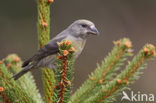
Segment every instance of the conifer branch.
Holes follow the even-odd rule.
[[[38,12],[38,32],[39,44],[39,48],[41,48],[49,41],[50,35],[50,4],[54,1],[52,0],[37,0]],[[43,68],[42,71],[42,80],[44,87],[45,98],[47,103],[51,103],[53,100],[52,100],[54,85],[54,75],[53,71],[47,68]]]
[[[57,63],[56,63],[58,68],[56,69],[58,70],[55,70],[56,86],[54,99],[54,103],[67,103],[69,100],[72,89],[70,88],[72,88],[72,84],[71,84],[73,80],[73,58],[72,60],[73,54],[75,50],[72,46],[71,42],[69,41],[64,41],[60,43],[58,43],[60,49],[58,50],[60,51],[57,58]]]
[[[115,73],[114,72],[118,70],[123,64],[123,63],[126,59],[126,57],[131,55],[131,48],[132,46],[130,40],[126,38],[125,38],[118,41],[114,42],[115,45],[112,51],[106,58],[102,63],[101,66],[98,65],[97,69],[90,75],[88,80],[77,90],[71,98],[69,103],[80,103],[85,100],[89,97],[93,95],[94,95],[95,91],[99,91],[101,85],[105,85],[108,81],[112,80],[112,79],[115,75]]]
[[[28,94],[29,94],[29,95],[32,99],[38,103],[43,103],[43,101],[39,92],[36,86],[35,81],[31,73],[32,72],[29,72],[23,76],[16,81],[17,84],[21,87],[22,87],[23,90]],[[16,74],[18,72],[22,69],[21,67],[22,63],[21,59],[15,54],[11,54],[7,56],[4,60],[8,67],[8,71],[12,73],[12,74]]]
[[[45,69],[44,72],[41,72],[45,74],[42,74],[42,81],[45,81],[43,82],[45,95],[46,103],[53,103],[53,99],[52,98],[54,93],[55,83],[54,73],[48,68],[43,68]]]
[[[11,77],[11,75],[9,71],[8,72],[8,67],[9,69],[11,65],[8,65],[6,68],[4,61],[1,61],[0,68],[0,78],[1,94],[2,98],[4,102],[17,103],[15,102],[24,103],[36,103],[29,95],[26,91],[25,93],[25,90],[12,79],[10,79]]]
[[[0,87],[0,94],[1,98],[0,102],[3,103],[12,103],[8,96],[5,94],[4,89],[3,87]]]
[[[146,62],[155,56],[156,56],[156,54],[155,47],[153,45],[149,44],[148,44],[143,47],[143,48],[133,59],[126,67],[126,69],[120,73],[117,77],[105,85],[103,87],[102,85],[100,91],[96,91],[98,92],[88,99],[82,102],[85,103],[96,103],[107,102],[105,103],[109,102],[110,103],[115,100],[116,95],[120,94],[118,93],[124,90],[129,83],[133,83],[134,81],[134,80],[138,79],[139,74],[141,74],[141,70],[145,68],[145,66]]]

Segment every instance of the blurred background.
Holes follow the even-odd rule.
[[[76,62],[75,66],[75,70],[74,91],[86,80],[88,76],[96,67],[96,62],[100,63],[104,58],[111,50],[113,46],[112,41],[117,40],[124,37],[128,37],[132,40],[134,47],[133,46],[135,55],[142,46],[146,43],[152,43],[156,46],[156,0],[55,0],[51,7],[51,38],[53,37],[64,29],[74,21],[78,19],[88,19],[94,22],[99,30],[101,35],[98,37],[89,38],[86,46],[82,54]],[[32,56],[37,50],[37,31],[36,27],[37,19],[37,9],[35,0],[1,0],[0,7],[0,59],[5,57],[11,53],[16,53],[24,60],[25,60]],[[135,84],[131,85],[132,90],[136,92],[140,91],[142,93],[151,93],[156,95],[156,84],[155,80],[156,76],[156,60],[149,63],[147,68],[144,73],[141,77]],[[38,87],[43,94],[40,74],[39,70],[33,73],[35,76]]]

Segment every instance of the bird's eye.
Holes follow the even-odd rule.
[[[85,24],[80,25],[84,28],[86,28],[88,26]]]

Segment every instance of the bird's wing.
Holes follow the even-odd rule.
[[[29,63],[37,62],[46,57],[50,55],[56,54],[59,50],[57,43],[58,42],[62,41],[65,37],[66,39],[66,36],[62,35],[64,36],[58,36],[60,37],[57,36],[44,46],[39,50],[38,51],[35,55],[27,60],[23,63],[22,67],[24,67],[28,65],[29,65]]]

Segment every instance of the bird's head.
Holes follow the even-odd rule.
[[[93,22],[92,22],[88,20],[78,20],[76,21],[69,26],[69,28],[71,32],[72,35],[78,37],[85,38],[89,36],[90,35],[99,35],[99,33]]]

